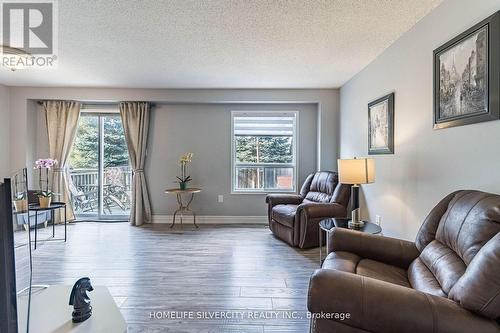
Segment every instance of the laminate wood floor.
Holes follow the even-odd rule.
[[[202,333],[247,332],[255,333],[282,332],[308,332],[309,324],[306,314],[307,291],[310,275],[318,266],[319,249],[299,251],[274,238],[267,227],[262,225],[202,225],[198,230],[188,225],[172,230],[166,225],[150,225],[143,227],[132,227],[125,223],[100,223],[82,222],[68,225],[68,242],[48,242],[41,244],[34,253],[34,284],[72,284],[80,277],[89,275],[93,284],[107,286],[115,299],[128,324],[129,332],[197,332]],[[226,318],[209,318],[212,316],[226,316]]]

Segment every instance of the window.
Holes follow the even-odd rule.
[[[232,111],[232,189],[234,193],[271,192],[296,192],[297,158],[297,132],[298,112],[278,112]]]

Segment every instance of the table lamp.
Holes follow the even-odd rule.
[[[373,183],[375,180],[375,163],[373,159],[369,158],[355,158],[353,159],[339,159],[338,162],[339,179],[340,183],[352,185],[352,195],[351,199],[352,213],[352,220],[349,224],[354,228],[358,228],[362,227],[364,223],[360,219],[359,196],[359,192],[360,184],[364,184]]]

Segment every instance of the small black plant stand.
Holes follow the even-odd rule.
[[[38,218],[38,212],[45,211],[50,211],[51,216],[52,228],[52,239],[47,239],[43,241],[49,241],[64,240],[65,243],[67,239],[67,218],[66,203],[62,202],[52,202],[50,206],[46,208],[42,208],[38,203],[33,203],[28,205],[28,226],[30,221],[30,212],[35,212],[35,226],[34,224],[35,236],[33,241],[34,243],[34,249],[38,248],[37,247],[37,243],[38,239],[37,240]],[[55,238],[55,228],[54,211],[58,209],[64,209],[64,238]]]

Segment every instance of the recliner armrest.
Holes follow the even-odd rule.
[[[274,206],[280,204],[298,204],[302,203],[303,199],[303,197],[299,195],[295,194],[268,194],[266,197],[266,201],[269,205]]]
[[[492,320],[477,315],[461,307],[453,301],[447,298],[431,295],[409,288],[350,273],[327,269],[318,269],[312,276],[310,281],[308,299],[308,308],[311,313],[322,314],[349,313],[349,317],[339,321],[346,325],[377,333],[427,332],[454,333],[483,332],[483,333],[498,332],[499,326]]]
[[[412,261],[416,259],[420,254],[413,242],[399,239],[364,233],[353,230],[339,228],[335,228],[329,234],[329,244],[328,253],[335,251],[344,251],[356,254],[363,258],[375,260],[403,268],[408,268]]]
[[[338,217],[346,217],[347,213],[346,207],[343,206],[337,203],[305,203],[300,205],[297,209],[297,214],[304,213],[307,218],[318,218],[325,217],[323,218],[333,217],[331,218]]]

